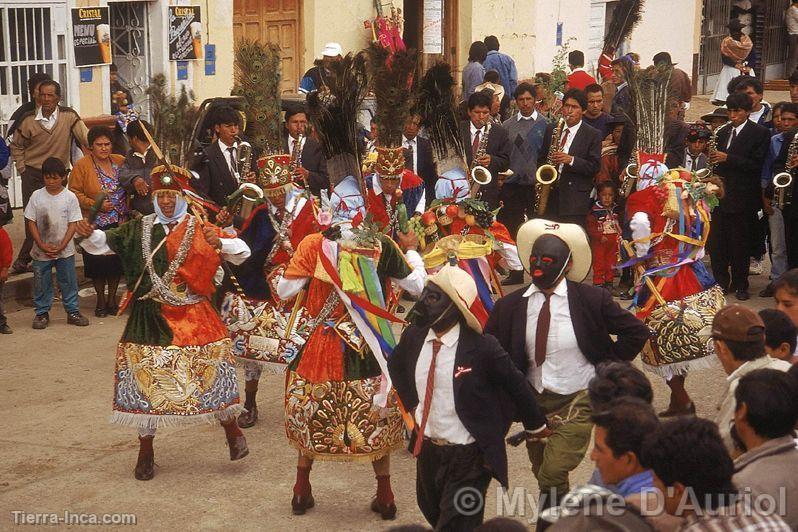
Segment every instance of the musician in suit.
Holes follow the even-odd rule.
[[[307,115],[304,107],[296,106],[285,111],[285,125],[286,133],[283,137],[282,146],[283,153],[289,154],[295,160],[302,162],[296,170],[296,176],[306,185],[313,195],[319,196],[321,189],[331,189],[327,169],[327,162],[321,144],[314,138],[307,135]],[[300,147],[300,155],[295,156],[295,151],[300,134],[303,138]]]
[[[488,133],[485,125],[489,122],[491,117],[490,113],[492,102],[492,97],[481,91],[470,95],[467,102],[469,120],[461,122],[460,129],[461,138],[465,149],[466,161],[470,168],[474,163],[474,154],[483,142],[483,137],[486,133],[488,137],[485,153],[476,159],[476,164],[486,167],[492,175],[491,182],[481,187],[480,191],[482,200],[486,202],[494,209],[498,207],[499,195],[499,173],[506,171],[509,165],[511,146],[505,129],[497,125],[491,125]]]
[[[241,116],[239,112],[230,106],[223,106],[213,111],[210,123],[215,139],[211,144],[202,148],[195,156],[190,166],[191,171],[195,176],[195,187],[198,192],[219,206],[225,206],[227,197],[239,188],[240,183],[247,181],[254,182],[256,166],[254,152],[250,160],[250,173],[247,177],[239,175],[244,166],[240,158],[240,148],[239,135],[241,128]]]
[[[584,92],[576,89],[571,89],[563,96],[562,113],[565,123],[559,138],[559,148],[552,154],[551,163],[558,169],[559,177],[552,189],[544,217],[551,220],[566,223],[574,223],[584,227],[586,218],[591,208],[592,202],[591,196],[595,176],[600,170],[602,133],[582,121],[582,116],[587,107],[587,100]]]
[[[425,198],[429,204],[435,197],[435,185],[439,177],[433,155],[432,145],[429,140],[418,135],[422,118],[420,114],[412,113],[405,122],[402,140],[402,145],[405,150],[405,167],[423,179],[425,188]]]
[[[414,425],[408,449],[417,457],[417,502],[427,521],[437,530],[471,530],[482,523],[486,490],[493,476],[506,488],[508,484],[507,456],[503,439],[512,421],[512,411],[507,408],[507,398],[515,405],[529,437],[538,440],[550,434],[528,383],[494,337],[482,334],[482,325],[469,308],[477,296],[477,287],[472,277],[458,267],[447,265],[430,278],[411,314],[412,325],[404,331],[388,362],[389,375],[404,407],[413,414]],[[463,489],[476,490],[483,497],[471,515],[463,514],[459,499]]]
[[[611,294],[600,287],[581,284],[591,268],[591,254],[585,230],[574,224],[561,224],[538,218],[527,222],[519,229],[517,240],[519,256],[532,277],[532,284],[496,301],[485,327],[485,333],[495,336],[532,385],[538,404],[549,419],[563,419],[559,427],[549,423],[554,433],[545,447],[538,442],[527,442],[527,451],[541,491],[540,511],[554,504],[569,490],[569,472],[578,466],[585,454],[592,433],[591,408],[587,390],[589,381],[596,375],[595,367],[603,361],[612,360],[632,361],[642,349],[649,335],[646,325],[614,302]]]
[[[509,167],[512,173],[505,179],[500,196],[503,206],[497,219],[506,226],[511,236],[515,238],[519,227],[526,219],[531,219],[535,213],[535,195],[536,173],[538,166],[545,163],[551,141],[552,127],[541,113],[535,109],[535,87],[523,81],[516,89],[515,98],[518,109],[518,113],[510,117],[502,125],[508,133],[511,150]],[[518,270],[513,279],[508,279],[506,284],[519,284],[523,282],[523,271]]]
[[[717,149],[710,154],[710,162],[715,165],[715,174],[723,178],[726,192],[718,207],[714,209],[708,244],[713,274],[719,285],[727,292],[734,291],[737,299],[743,301],[749,299],[748,282],[749,258],[757,222],[756,213],[761,207],[761,195],[760,176],[769,145],[770,137],[768,129],[749,120],[752,103],[750,96],[744,93],[733,93],[726,99],[730,123],[717,131]]]

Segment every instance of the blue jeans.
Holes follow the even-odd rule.
[[[781,210],[774,205],[773,208],[773,214],[768,217],[770,232],[771,273],[770,280],[774,282],[778,280],[788,269],[787,245],[784,218]]]
[[[52,267],[55,266],[57,280],[61,291],[64,308],[68,314],[76,313],[79,309],[78,302],[78,286],[74,255],[69,257],[43,261],[33,260],[32,266],[34,275],[34,302],[37,316],[49,312],[53,300]]]

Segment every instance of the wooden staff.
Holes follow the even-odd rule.
[[[650,277],[644,275],[645,269],[642,264],[639,263],[634,266],[637,272],[645,281],[646,285],[657,300],[660,305],[664,305],[667,303],[659,291],[654,284]],[[629,242],[625,240],[620,240],[623,246],[630,258],[636,256],[634,250]]]

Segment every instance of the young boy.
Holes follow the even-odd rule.
[[[764,309],[758,313],[765,325],[765,350],[767,355],[795,364],[798,360],[794,355],[798,341],[798,328],[783,311],[774,309]]]
[[[706,153],[707,144],[711,136],[711,132],[707,127],[702,124],[691,124],[689,128],[687,136],[685,138],[685,147],[684,168],[689,171],[695,172],[706,167],[708,161]]]
[[[12,243],[8,234],[4,228],[0,225],[0,334],[10,334],[13,332],[7,324],[7,320],[3,310],[3,287],[9,275],[9,270],[12,263],[13,255]]]
[[[782,275],[778,281],[774,283],[774,287],[776,304],[776,308],[786,314],[797,327],[798,325],[798,268],[794,268]]]
[[[34,299],[36,314],[32,325],[34,329],[45,329],[49,323],[49,313],[53,298],[52,278],[51,273],[54,265],[69,325],[86,326],[90,321],[79,313],[78,298],[78,287],[74,256],[75,250],[72,239],[76,229],[76,222],[83,220],[76,195],[65,188],[64,183],[67,173],[65,166],[59,159],[49,158],[41,165],[45,187],[34,192],[23,214],[35,244],[32,251],[34,278]]]

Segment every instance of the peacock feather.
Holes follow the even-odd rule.
[[[281,109],[280,86],[280,47],[276,44],[245,40],[236,42],[234,69],[234,83],[233,94],[244,98],[244,109],[247,119],[247,135],[254,148],[262,154],[278,154],[281,150],[281,134],[280,123]]]

